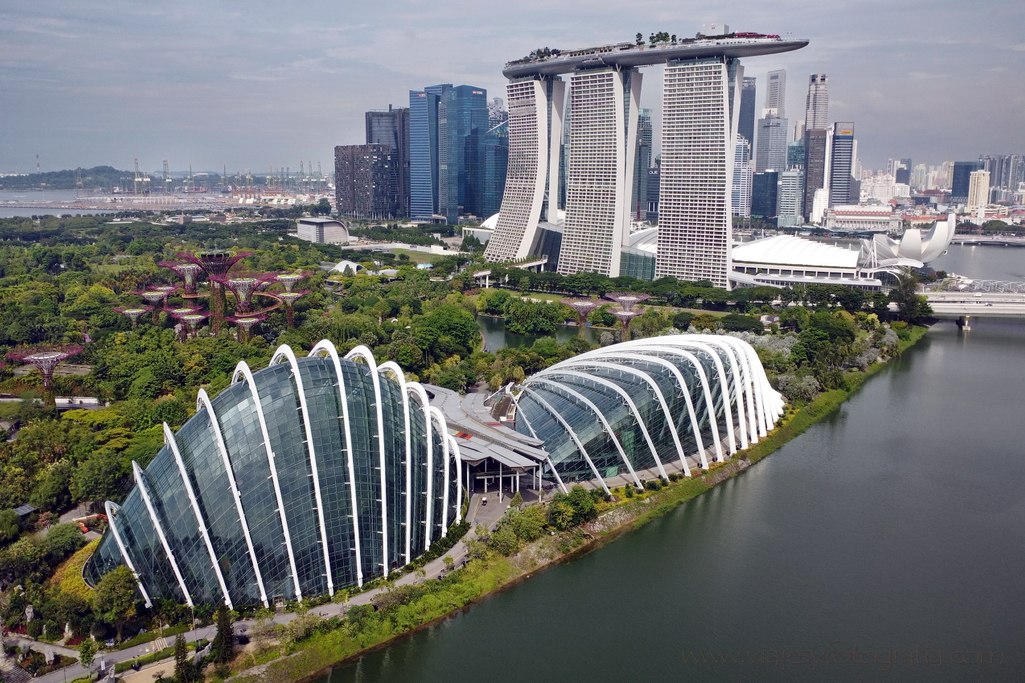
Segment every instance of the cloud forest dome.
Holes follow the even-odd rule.
[[[164,425],[165,444],[145,470],[133,462],[134,487],[121,505],[106,503],[110,527],[85,569],[85,578],[94,585],[104,573],[123,563],[133,571],[147,606],[163,598],[187,604],[269,605],[275,600],[326,594],[382,576],[420,556],[454,524],[461,522],[462,486],[458,446],[439,410],[429,405],[427,391],[417,382],[406,382],[402,370],[393,361],[377,365],[371,352],[361,345],[340,358],[331,341],[319,342],[307,357],[297,357],[289,346],[279,346],[268,367],[253,372],[243,361],[237,365],[231,385],[211,400],[201,388],[197,398],[197,413],[175,433]]]
[[[747,342],[724,335],[675,335],[626,342],[595,350],[556,364],[524,381],[513,393],[517,411],[515,430],[542,440],[548,455],[546,472],[564,489],[569,482],[596,480],[608,492],[608,480],[618,477],[641,487],[641,471],[652,470],[667,479],[667,467],[689,476],[694,468],[708,469],[711,460],[720,461],[764,437],[783,413],[783,398],[769,383],[756,352]]]

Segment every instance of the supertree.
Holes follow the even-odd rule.
[[[183,326],[186,331],[186,336],[195,336],[199,326],[209,315],[208,313],[194,309],[176,309],[180,313],[171,313]]]
[[[215,333],[220,331],[224,321],[226,308],[226,297],[223,282],[215,281],[215,277],[223,278],[234,265],[244,258],[250,256],[252,252],[238,252],[234,254],[224,250],[211,250],[194,253],[181,253],[176,256],[186,261],[200,266],[210,282],[210,309],[211,327]]]
[[[608,293],[605,297],[621,305],[625,311],[630,311],[635,304],[639,304],[651,297],[646,294],[624,293]]]
[[[130,319],[133,328],[135,328],[139,319],[148,312],[150,312],[153,308],[152,306],[147,305],[143,306],[116,307],[114,309],[115,311],[124,315]]]
[[[239,316],[230,316],[226,319],[238,327],[238,335],[240,343],[247,343],[251,337],[251,331],[254,327],[265,319],[266,315],[262,313],[253,313]]]
[[[234,294],[236,301],[236,314],[245,313],[251,312],[253,295],[264,283],[271,281],[274,277],[273,275],[254,273],[246,273],[227,276],[211,277],[211,281],[220,283]]]
[[[12,351],[7,355],[11,360],[36,367],[42,376],[45,402],[51,406],[55,406],[55,397],[53,391],[53,377],[56,367],[65,360],[81,352],[83,347],[77,345],[64,345],[51,347],[39,347]]]
[[[579,322],[579,332],[583,335],[583,330],[586,326],[587,317],[592,310],[598,306],[597,302],[587,299],[562,299],[562,303],[574,309],[577,314]]]
[[[190,262],[162,261],[158,265],[173,271],[183,280],[184,286],[184,296],[188,297],[192,297],[196,296],[199,276],[204,270],[198,263]]]
[[[294,328],[294,305],[297,300],[308,293],[308,289],[296,292],[283,292],[276,295],[284,304],[286,311],[286,321],[289,328]]]
[[[283,273],[275,275],[275,280],[281,283],[285,288],[286,292],[291,292],[297,283],[309,277],[309,273],[305,272],[295,272],[291,273]]]
[[[611,311],[621,322],[623,326],[623,341],[627,341],[629,338],[629,327],[631,320],[641,314],[641,311],[633,310],[625,310]]]
[[[166,306],[166,302],[171,292],[161,289],[149,289],[136,293],[149,304],[153,312],[153,323],[159,323],[159,312]]]

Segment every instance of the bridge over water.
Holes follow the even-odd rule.
[[[927,299],[935,317],[943,319],[956,319],[964,329],[969,329],[971,317],[1009,317],[1020,318],[1025,317],[1025,281],[963,280],[952,286],[948,284],[937,288],[927,288],[923,293]]]

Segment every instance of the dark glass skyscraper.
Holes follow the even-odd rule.
[[[806,130],[804,144],[805,160],[804,164],[805,174],[805,180],[803,213],[807,218],[812,211],[816,190],[824,188],[827,175],[827,165],[829,130],[817,128]]]
[[[442,84],[427,87],[418,91],[410,91],[409,124],[410,190],[410,218],[431,221],[439,209],[438,120],[440,99],[451,88],[451,84]]]
[[[854,122],[835,122],[833,129],[830,158],[829,191],[829,206],[857,203],[858,196],[853,196],[854,180],[853,176],[854,154]]]
[[[755,144],[754,137],[755,113],[756,85],[756,78],[750,77],[744,77],[742,85],[739,115],[738,133],[748,141],[753,149]]]
[[[366,111],[366,144],[386,145],[391,149],[397,173],[396,194],[397,216],[409,216],[409,108],[393,108],[389,105],[388,111]]]
[[[473,86],[462,85],[448,89],[441,97],[438,114],[438,142],[439,214],[444,215],[448,223],[457,223],[461,212],[481,216],[483,209],[485,171],[484,140],[488,130],[489,115],[486,90]]]
[[[638,128],[632,195],[631,212],[635,220],[645,220],[647,211],[648,183],[648,173],[651,163],[653,133],[650,109],[639,109]]]
[[[777,171],[756,172],[753,177],[751,208],[751,215],[766,218],[776,217],[777,213],[777,205],[779,174]]]

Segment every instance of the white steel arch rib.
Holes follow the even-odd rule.
[[[635,403],[626,391],[621,387],[608,379],[595,375],[590,375],[573,370],[561,369],[550,373],[554,375],[561,374],[579,378],[605,386],[611,389],[623,399],[629,407],[637,424],[640,428],[662,479],[668,481],[668,476],[649,433],[646,425]],[[542,371],[539,375],[548,375],[549,373]]]
[[[443,450],[443,483],[442,506],[440,538],[444,538],[447,533],[448,506],[450,491],[449,477],[451,456],[449,438],[447,431],[447,424],[443,414],[438,408],[431,406],[431,412],[438,422]]]
[[[358,587],[363,587],[362,555],[359,526],[351,425],[349,414],[346,388],[340,359],[332,342],[328,340],[320,340],[310,352],[309,356],[319,356],[324,353],[329,357],[333,365],[336,375],[344,427],[346,456],[349,479],[350,506],[353,528],[353,537]]]
[[[209,424],[214,435],[215,442],[224,466],[244,537],[263,605],[269,608],[269,603],[254,546],[238,489],[231,462],[220,430],[219,421],[207,394],[204,389],[200,388],[197,397],[197,411],[204,408],[207,412]]]
[[[541,396],[531,388],[524,386],[524,391],[530,394],[532,398],[538,402],[564,429],[578,448],[580,453],[592,471],[596,479],[604,490],[606,494],[611,495],[610,491],[605,483],[604,479],[599,473],[583,445],[570,426],[552,406]]]
[[[725,368],[722,358],[705,339],[700,341],[690,341],[686,347],[692,349],[701,351],[709,355],[713,361],[719,378],[720,391],[722,396],[731,446],[731,454],[735,454],[738,450],[734,430],[734,422],[733,401],[731,400],[730,377]],[[747,448],[747,432],[744,419],[742,394],[738,390],[736,404],[737,419],[736,423],[739,427],[741,444],[740,448]],[[731,368],[735,368],[736,364],[731,355],[727,353],[727,357],[731,359]],[[740,386],[739,381],[735,385]],[[718,348],[724,347],[714,345]]]
[[[163,433],[166,445],[170,448],[175,461],[198,526],[198,530],[203,540],[219,585],[223,594],[224,602],[229,609],[233,609],[232,601],[223,575],[215,553],[205,521],[203,517],[180,452],[178,448],[174,435],[166,422],[163,422]]]
[[[551,381],[540,376],[535,376],[530,383],[540,382],[566,393],[581,402],[593,412],[613,442],[622,460],[638,488],[644,488],[627,456],[618,438],[602,412],[597,406],[581,393],[567,385]]]
[[[516,395],[510,392],[510,396],[516,408],[516,413],[517,419],[522,418],[525,424],[534,438],[540,440],[537,434],[526,415],[521,409]],[[564,493],[568,493],[568,489],[562,480],[557,471],[554,464],[551,460],[550,454],[545,449],[545,459],[559,486]]]
[[[462,504],[462,488],[463,484],[462,479],[461,454],[459,448],[457,439],[449,434],[450,446],[453,461],[455,465],[457,485],[456,512],[454,524],[459,524],[462,520],[461,512]]]
[[[301,600],[302,596],[298,573],[283,499],[278,478],[274,455],[259,393],[252,373],[245,361],[240,361],[236,367],[233,376],[232,383],[237,383],[242,377],[249,387],[262,437],[267,457],[280,520],[282,525],[283,535],[292,575],[296,599]]]
[[[431,416],[428,396],[423,386],[417,382],[408,382],[406,386],[408,391],[420,400],[420,405],[422,410],[425,428],[426,452],[427,458],[426,462],[427,472],[424,478],[426,490],[425,520],[429,520],[430,496],[432,477],[431,473],[432,436]],[[425,521],[425,549],[429,547],[430,537],[429,522]],[[412,528],[412,523],[407,530],[407,547],[411,547],[412,540],[411,536]],[[411,507],[412,500],[410,499],[409,503]],[[420,524],[420,519],[415,521]]]
[[[269,364],[274,365],[285,359],[289,363],[299,401],[311,470],[321,542],[325,573],[329,595],[334,596],[334,587],[326,525],[324,515],[324,506],[321,490],[316,451],[304,385],[296,356],[290,347],[282,344],[275,352]]]
[[[577,363],[570,363],[565,367],[576,367],[581,366],[598,368],[607,366],[637,377],[648,384],[659,401],[667,426],[673,439],[682,468],[686,476],[691,476],[690,468],[686,461],[685,452],[673,417],[669,409],[668,404],[657,382],[647,373],[635,367],[618,362],[614,359],[606,359],[604,363],[587,360]],[[687,399],[689,415],[696,438],[697,445],[699,452],[703,450],[699,427],[693,407]],[[644,357],[639,354],[627,354],[628,356],[646,358],[657,360],[675,369],[668,361],[654,357]],[[689,400],[689,393],[681,388],[681,393]]]
[[[672,363],[656,355],[659,350],[685,359],[697,374],[706,405],[705,413],[708,417],[716,455],[716,460],[721,462],[726,459],[722,449],[717,417],[714,408],[710,384],[704,368],[696,356],[688,351],[671,345],[656,345],[641,339],[615,345],[612,351],[600,349],[587,352],[573,359],[555,364],[551,368],[557,368],[579,359],[599,359],[604,361],[608,355],[614,354],[620,358],[631,357],[630,350],[637,351],[636,355],[637,359],[662,365],[671,371],[677,379],[685,400],[694,430],[703,469],[707,469],[709,465],[700,433],[699,424],[689,393],[690,388],[679,369]],[[732,440],[732,425],[727,423],[727,431]],[[675,340],[677,337],[660,338]],[[731,441],[734,452],[736,445]]]
[[[380,387],[380,379],[376,361],[371,351],[365,345],[359,345],[348,352],[345,357],[348,361],[356,357],[362,358],[370,370],[375,399],[376,425],[379,447],[379,461],[381,508],[382,557],[383,576],[387,578],[389,571],[387,498],[386,462],[383,420],[382,394]]]
[[[154,507],[144,480],[144,474],[136,461],[132,461],[133,476],[160,542],[167,556],[173,572],[179,584],[187,605],[191,608],[194,604],[178,565],[177,561],[164,533],[161,522]]]
[[[144,603],[147,608],[152,607],[152,602],[148,593],[145,588],[130,556],[124,542],[116,525],[116,513],[120,511],[120,506],[110,501],[106,501],[104,506],[108,521],[108,525],[114,537],[115,542],[126,565],[132,573],[135,579],[141,594],[144,599]]]
[[[405,531],[404,536],[405,546],[404,550],[405,564],[409,564],[412,560],[411,555],[412,476],[411,465],[412,452],[411,429],[411,422],[409,402],[409,393],[402,368],[393,361],[387,361],[379,366],[381,373],[390,372],[399,385],[402,399],[405,441]]]
[[[429,549],[433,534],[435,495],[433,488],[434,470],[433,459],[433,442],[429,454],[429,460],[427,484],[427,497],[428,503],[426,516],[428,533],[427,548]],[[439,436],[439,442],[442,448],[441,457],[447,474],[448,460],[447,425],[443,415],[437,407],[429,406],[428,411],[431,419],[435,423],[432,427],[432,431],[436,429]],[[447,482],[443,480],[443,501],[447,500],[448,487]],[[443,521],[442,529],[446,528]],[[444,519],[444,512],[441,517]]]
[[[724,342],[725,335],[720,335],[712,338],[706,345],[722,350],[730,367],[730,372],[727,373],[727,379],[732,381],[737,410],[737,416],[743,448],[747,448],[750,444],[757,441],[753,412],[753,404],[746,380],[746,366],[731,344]]]
[[[760,420],[756,411],[754,385],[750,361],[748,357],[739,346],[739,340],[722,334],[717,341],[730,349],[733,355],[737,358],[743,379],[742,384],[747,401],[748,432],[751,443],[757,443],[759,439]]]

